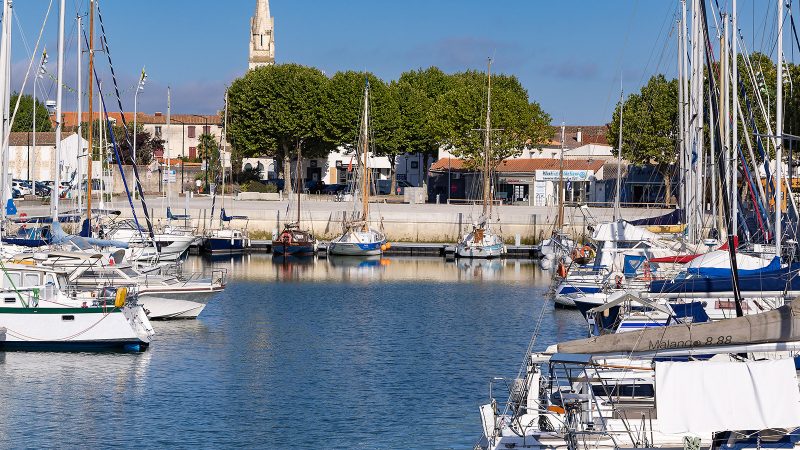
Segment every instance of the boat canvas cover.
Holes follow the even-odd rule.
[[[709,361],[689,362],[657,362],[655,367],[656,381],[656,407],[660,431],[669,434],[690,434],[699,435],[724,431],[747,430],[761,430],[773,428],[792,428],[800,426],[800,391],[793,360],[789,359],[737,362],[713,362]]]
[[[612,354],[644,352],[656,352],[663,350],[684,349],[689,350],[697,348],[800,341],[800,300],[795,300],[790,304],[766,312],[713,322],[694,324],[681,324],[624,333],[606,335],[557,343],[557,353]]]
[[[630,221],[630,224],[639,226],[662,225],[677,225],[685,223],[685,214],[683,209],[677,209],[676,210],[661,216],[652,217]]]
[[[600,223],[593,232],[592,239],[595,241],[656,241],[660,239],[659,236],[643,228],[637,227],[625,221],[620,220],[615,222]]]
[[[729,251],[723,250],[715,250],[695,258],[686,265],[686,271],[691,274],[703,276],[716,277],[731,277],[731,268]],[[748,275],[754,275],[763,272],[768,272],[775,271],[780,269],[780,260],[777,256],[770,260],[740,253],[736,253],[736,258],[738,273],[743,276]]]

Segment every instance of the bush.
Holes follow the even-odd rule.
[[[241,185],[241,191],[244,192],[272,193],[277,193],[277,186],[271,184],[267,185],[258,181],[249,181]]]

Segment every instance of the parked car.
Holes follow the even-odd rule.
[[[378,195],[390,195],[391,180],[377,180],[377,188],[376,190]],[[396,194],[400,195],[404,194],[405,187],[414,187],[412,184],[404,180],[396,180]]]
[[[322,193],[329,195],[335,195],[340,192],[342,192],[347,188],[347,184],[328,184],[330,185],[325,185],[323,191],[322,189]]]
[[[315,194],[319,194],[323,192],[326,187],[325,183],[321,181],[317,180],[318,181],[312,180],[307,180],[304,184],[304,190],[309,193]]]
[[[36,181],[35,184],[35,191],[37,196],[49,196],[51,192],[51,188],[48,186],[43,182]]]
[[[25,195],[31,194],[31,189],[27,186],[26,186],[24,181],[22,180],[13,180],[12,183],[12,188],[20,193],[20,197],[21,197]]]

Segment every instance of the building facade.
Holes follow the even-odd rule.
[[[56,169],[56,149],[55,132],[37,132],[35,137],[36,145],[33,145],[34,137],[32,132],[11,132],[9,140],[9,170],[13,178],[18,179],[45,181],[53,180]],[[86,161],[85,157],[88,146],[88,142],[75,133],[64,133],[61,143],[61,167],[60,180],[68,181],[79,178],[86,170]],[[95,165],[95,176],[100,176],[100,171],[98,165]],[[79,158],[79,154],[84,156]]]
[[[539,206],[550,206],[558,203],[559,184],[562,179],[561,159],[531,158],[525,159],[519,158],[502,161],[495,170],[494,187],[494,198],[509,203],[522,203]],[[482,198],[483,178],[480,172],[467,166],[463,160],[451,158],[444,158],[431,165],[428,188],[429,198],[444,202],[452,200],[478,200]],[[603,179],[603,161],[573,160],[563,160],[564,198],[566,202],[582,203],[606,203],[606,188]]]

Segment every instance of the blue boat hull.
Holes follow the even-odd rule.
[[[234,254],[243,253],[245,248],[245,238],[221,238],[209,237],[204,241],[202,248],[204,252],[215,254]]]
[[[0,342],[0,351],[33,351],[56,352],[124,352],[133,353],[146,351],[150,347],[148,343],[139,340],[125,341],[115,341],[72,342],[55,341],[51,342],[43,341],[29,341],[25,342],[17,341],[6,341]]]
[[[315,248],[313,244],[302,245],[298,244],[293,244],[287,245],[281,242],[273,243],[272,250],[273,254],[278,255],[294,255],[298,256],[303,255],[312,255],[316,252]]]

